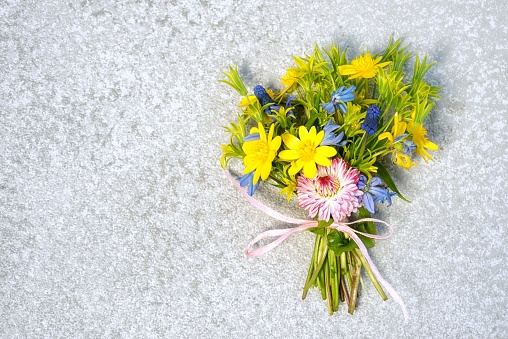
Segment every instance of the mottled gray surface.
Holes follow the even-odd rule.
[[[507,338],[506,210],[508,29],[506,1],[404,1],[376,2],[364,0],[312,3],[302,0],[274,3],[270,1],[130,1],[107,4],[102,1],[1,1],[0,12],[0,328],[3,338],[135,337],[208,338],[278,337],[282,338],[365,337]],[[354,316],[348,316],[345,306],[331,318],[315,289],[304,302],[300,298],[313,243],[311,234],[295,235],[274,251],[259,258],[244,258],[243,247],[259,232],[282,225],[249,206],[224,177],[219,166],[220,144],[228,139],[221,127],[236,117],[237,95],[217,81],[230,64],[238,64],[250,87],[259,83],[275,86],[286,68],[293,65],[291,56],[311,52],[314,43],[336,42],[352,47],[350,56],[366,48],[379,52],[392,32],[438,63],[426,79],[443,87],[442,96],[428,123],[431,138],[442,147],[432,164],[422,164],[408,172],[397,169],[395,176],[411,204],[397,200],[390,209],[383,209],[380,216],[397,227],[396,235],[371,250],[376,264],[405,300],[412,318],[405,326],[399,308],[393,301],[382,302],[370,284]],[[264,186],[257,197],[285,213],[304,216],[295,205],[287,206],[277,191]]]

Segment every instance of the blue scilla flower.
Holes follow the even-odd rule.
[[[237,179],[239,182],[241,187],[243,187],[247,186],[247,191],[250,196],[254,196],[253,195],[258,188],[262,180],[260,178],[258,181],[254,186],[253,182],[254,174],[255,171],[253,171],[248,173]]]
[[[342,112],[346,113],[346,108],[345,103],[353,101],[355,98],[355,94],[351,93],[357,88],[353,85],[349,87],[344,86],[340,87],[340,88],[333,92],[331,98],[329,102],[321,105],[322,108],[326,110],[329,114],[333,114],[339,107]]]
[[[260,85],[256,85],[253,90],[256,97],[261,105],[262,106],[264,106],[270,103],[273,103],[274,101],[270,96],[265,89],[265,88]],[[264,111],[268,114],[270,114],[270,111],[271,107],[269,107]]]
[[[411,156],[413,151],[417,148],[416,144],[411,140],[406,140],[402,141],[402,147],[399,151],[405,155],[410,156]],[[405,133],[395,138],[394,143],[395,144],[396,144],[409,135]]]
[[[253,133],[248,135],[242,140],[245,142],[257,140],[261,139],[260,138],[260,134],[258,133]]]
[[[334,135],[336,134],[332,132],[341,127],[339,126],[341,125],[333,124],[333,123],[331,119],[330,119],[323,128],[324,132],[325,132],[324,137],[320,144],[322,146],[344,146],[348,143],[347,142],[346,140],[342,140],[344,136],[344,132],[342,132],[338,135]]]
[[[374,204],[379,201],[380,203],[388,202],[388,206],[391,206],[392,202],[391,197],[398,194],[390,191],[379,177],[373,177],[369,184],[366,176],[362,174],[359,179],[357,184],[358,188],[364,192],[363,195],[358,197],[359,201],[370,213],[375,214],[375,209]]]
[[[412,141],[411,140],[407,140],[403,142],[403,148],[401,152],[406,155],[410,156],[415,149],[417,148],[416,144]]]
[[[292,100],[296,97],[294,96],[289,96],[287,99],[285,106],[286,109],[288,109],[291,105]],[[293,111],[291,110],[290,110],[286,112],[286,117],[292,116],[294,118],[295,116]]]
[[[366,117],[364,121],[361,126],[361,129],[367,132],[368,135],[371,135],[375,133],[377,129],[380,115],[380,111],[379,107],[375,105],[371,105],[368,109],[366,115]]]

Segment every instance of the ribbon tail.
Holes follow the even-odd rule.
[[[356,235],[354,230],[347,226],[340,226],[340,225],[335,228],[338,230],[348,234],[355,242],[358,246],[360,250],[371,267],[374,274],[380,283],[385,289],[399,305],[401,307],[404,317],[406,323],[409,318],[408,311],[402,299],[392,286],[384,279],[371,259],[368,253],[367,249],[359,237]]]
[[[364,218],[353,221],[342,223],[339,224],[344,225],[351,225],[364,222],[375,222],[384,224],[388,229],[388,232],[384,235],[377,235],[366,233],[361,232],[356,230],[354,230],[355,233],[360,234],[364,236],[379,240],[386,239],[392,236],[394,231],[393,227],[388,223],[382,220],[377,219],[373,218]]]
[[[244,252],[245,256],[257,256],[267,252],[271,250],[279,245],[286,239],[290,236],[295,233],[301,232],[308,229],[316,226],[316,222],[308,222],[308,223],[295,228],[291,228],[276,230],[270,230],[262,233],[255,237],[248,245]],[[252,246],[262,239],[279,236],[277,239],[266,245],[260,247],[252,251]]]

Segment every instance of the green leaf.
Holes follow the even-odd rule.
[[[321,228],[325,228],[329,226],[333,223],[333,219],[331,217],[329,221],[319,220],[318,222],[318,226],[316,227]]]
[[[344,233],[336,230],[333,230],[327,234],[328,245],[329,249],[333,251],[337,256],[345,252],[350,251],[358,247],[355,241],[345,237]],[[371,222],[366,222],[359,224],[356,228],[357,230],[364,233],[375,234],[376,232],[374,224]],[[375,246],[375,240],[371,238],[358,234],[359,238],[367,248],[371,248]],[[372,232],[372,227],[374,229]]]
[[[219,82],[222,82],[227,84],[235,89],[239,94],[243,96],[247,96],[248,92],[239,75],[237,69],[230,66],[229,69],[229,73],[225,72],[222,73],[230,80],[219,80]]]
[[[378,167],[377,172],[379,176],[387,186],[389,188],[394,192],[396,192],[400,198],[407,202],[411,202],[403,196],[397,188],[390,175],[386,169],[380,162],[375,162],[374,166]]]
[[[329,249],[333,251],[337,256],[345,252],[350,251],[357,247],[354,241],[350,241],[350,240],[345,238],[344,233],[340,232],[336,230],[332,230],[327,236],[328,244]]]
[[[375,246],[375,240],[373,239],[360,234],[358,234],[358,236],[367,248],[371,248]],[[355,228],[359,231],[364,233],[375,234],[375,231],[372,233],[367,230],[367,228],[366,224],[370,223],[373,225],[369,226],[369,228],[373,227],[376,228],[372,222],[365,222],[360,224]]]
[[[376,228],[373,222],[369,221],[361,224],[365,225],[366,233],[373,234],[375,235],[377,231],[376,232]],[[359,209],[358,219],[369,218],[371,218],[371,214],[366,208],[362,207],[361,207]]]
[[[311,231],[311,232],[319,235],[324,236],[326,235],[326,228],[332,224],[333,223],[333,219],[332,218],[328,221],[318,220],[318,226],[317,226],[308,230]]]

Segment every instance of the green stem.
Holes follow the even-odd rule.
[[[359,154],[358,159],[361,159],[364,153],[364,151],[366,147],[368,137],[367,133],[364,133],[361,147]]]
[[[321,240],[321,236],[320,235],[316,235],[313,254],[311,260],[309,267],[307,278],[304,286],[307,286],[312,275],[313,271],[313,269],[316,265],[318,260],[318,255],[319,245]],[[304,288],[302,295],[302,300],[306,298],[308,290],[308,288],[306,289]]]
[[[348,312],[349,314],[353,314],[356,306],[356,302],[358,293],[359,280],[361,267],[355,260],[354,264],[352,261],[352,273],[353,277],[350,294],[350,298],[348,308]]]
[[[323,270],[324,271],[325,281],[325,290],[328,308],[329,315],[333,315],[333,300],[331,290],[331,285],[330,268],[330,264],[329,260],[326,260],[324,266],[325,266]]]
[[[359,258],[365,270],[371,281],[383,300],[387,300],[387,297],[374,274],[370,266],[359,249],[354,249],[354,251],[355,255]]]
[[[330,267],[330,271],[332,284],[331,286],[332,290],[333,304],[333,310],[336,311],[338,310],[339,292],[339,266],[338,268],[337,258],[334,252],[330,250],[328,253],[328,259]]]
[[[328,249],[326,236],[318,236],[321,238],[318,252],[319,254],[319,259],[318,263],[315,267],[314,273],[313,274],[309,281],[308,280],[306,284],[304,287],[304,293],[311,287],[312,287],[318,276],[325,261],[327,254],[327,249]]]

